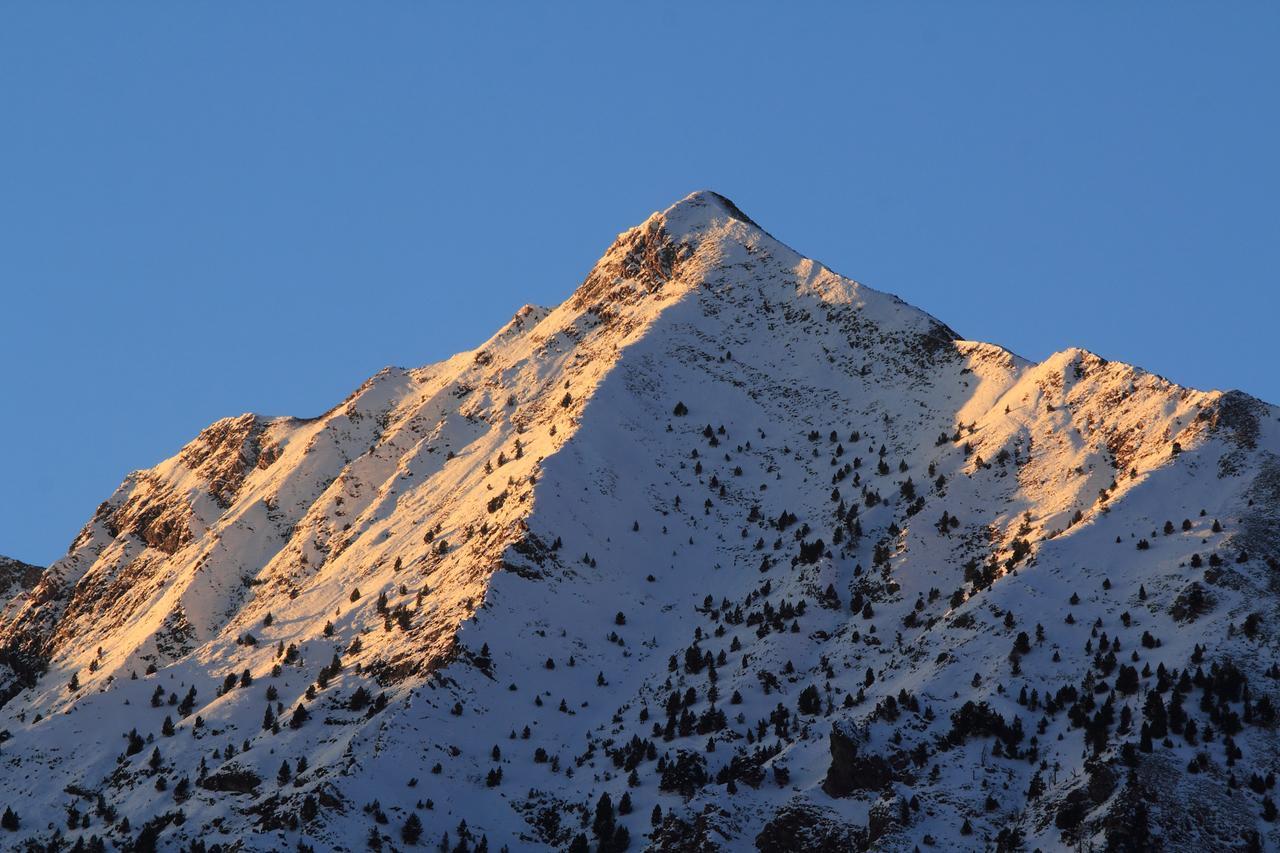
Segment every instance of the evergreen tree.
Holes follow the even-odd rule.
[[[1137,692],[1139,685],[1138,673],[1134,667],[1125,665],[1121,665],[1116,680],[1115,686],[1117,691],[1125,695],[1131,695]]]
[[[178,707],[179,714],[183,717],[189,716],[194,709],[196,698],[196,688],[192,686]]]
[[[615,816],[613,804],[607,792],[601,794],[597,803],[592,827],[594,835],[603,843],[607,844],[613,837],[615,822]]]
[[[1166,737],[1168,733],[1168,717],[1164,703],[1158,691],[1152,691],[1147,694],[1147,699],[1144,705],[1143,712],[1150,725],[1150,737],[1158,739]]]
[[[406,820],[400,831],[401,838],[404,843],[410,845],[415,845],[421,837],[423,830],[422,823],[416,812],[412,812]]]

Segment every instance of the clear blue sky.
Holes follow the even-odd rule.
[[[724,192],[777,237],[843,273],[925,308],[968,337],[993,341],[1034,359],[1075,344],[1200,387],[1235,387],[1280,402],[1275,350],[1280,182],[1280,5],[1270,4],[979,4],[531,3],[5,4],[0,10],[0,365],[5,403],[0,423],[0,552],[42,563],[55,559],[127,471],[156,464],[214,419],[242,412],[317,415],[385,364],[421,365],[478,344],[525,302],[555,304],[569,294],[615,234],[698,187]]]

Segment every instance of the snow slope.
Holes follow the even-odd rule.
[[[1277,581],[1280,565],[1280,410],[1239,393],[1199,392],[1077,349],[1032,364],[994,345],[967,341],[930,316],[783,247],[721,195],[699,191],[619,236],[574,294],[556,309],[526,306],[482,347],[422,369],[386,368],[318,419],[240,417],[214,423],[172,459],[129,476],[37,583],[10,588],[1,621],[0,802],[17,813],[6,845],[104,844],[122,849],[403,850],[422,845],[520,850],[571,848],[683,850],[881,849],[1277,848],[1274,812]],[[413,815],[424,830],[415,845],[401,831]]]

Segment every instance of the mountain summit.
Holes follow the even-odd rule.
[[[668,222],[677,221],[681,219],[706,222],[710,217],[727,217],[756,228],[760,227],[753,220],[739,209],[731,200],[716,192],[709,190],[700,190],[692,193],[670,207],[661,214],[662,218]]]
[[[1032,364],[992,344],[967,341],[927,313],[843,277],[779,243],[720,194],[699,191],[618,236],[570,298],[554,309],[526,306],[481,347],[425,368],[383,370],[318,419],[242,416],[214,423],[171,459],[132,475],[95,511],[64,557],[40,573],[15,572],[0,619],[0,797],[6,846],[19,849],[380,850],[758,850],[1107,848],[1189,850],[1275,847],[1276,585],[1280,572],[1280,410],[1242,394],[1196,391],[1078,349]]]

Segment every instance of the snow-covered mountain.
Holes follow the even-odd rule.
[[[1200,392],[1078,349],[1033,364],[993,344],[972,342],[897,298],[857,284],[780,244],[722,196],[699,191],[619,236],[572,296],[556,309],[526,306],[481,347],[422,369],[385,368],[327,414],[310,419],[239,416],[213,424],[170,460],[131,475],[96,511],[64,556],[37,577],[0,567],[8,598],[0,615],[0,801],[4,849],[325,850],[491,849],[660,850],[1275,849],[1280,553],[1280,410],[1238,392]]]

